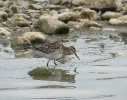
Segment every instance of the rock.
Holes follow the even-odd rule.
[[[21,27],[23,28],[18,29],[14,32],[16,36],[17,35],[18,35],[22,34],[26,32],[30,32],[31,31],[30,27]]]
[[[0,28],[0,38],[2,36],[6,36],[10,34],[10,32],[3,28]]]
[[[127,32],[121,32],[117,35],[121,36],[122,40],[125,40],[127,37]]]
[[[60,4],[62,0],[49,0],[50,2],[50,4],[54,4],[55,5]]]
[[[126,54],[122,52],[114,52],[110,54],[114,57],[121,56],[126,56]]]
[[[42,7],[45,9],[54,10],[56,10],[65,9],[66,7],[65,6],[53,5],[49,5],[47,6]]]
[[[122,0],[115,0],[116,8],[117,8],[117,12],[121,11],[123,4],[122,5]]]
[[[82,6],[87,5],[86,1],[88,0],[84,1],[86,0],[73,0],[72,3],[74,6]]]
[[[102,31],[102,28],[92,27],[90,27],[90,30],[95,31]]]
[[[24,21],[22,20],[27,21],[25,20],[30,19],[30,16],[28,14],[20,13],[16,13],[18,14],[13,14],[12,19],[13,20]]]
[[[127,15],[125,15],[118,18],[118,19],[122,21],[123,21],[123,23],[127,24]]]
[[[12,45],[19,45],[17,46],[22,45],[30,45],[31,43],[29,40],[22,37],[14,37],[12,40]]]
[[[93,27],[102,28],[102,25],[96,22],[92,21],[87,21],[84,23],[84,27],[89,27],[87,28]]]
[[[3,2],[3,7],[7,7],[6,8],[10,7],[11,4],[12,6],[14,2],[12,1],[7,1],[9,0]]]
[[[37,13],[33,12],[35,13],[30,13],[30,15],[33,19],[34,18],[38,19],[40,15],[41,14]]]
[[[29,21],[16,21],[16,26],[23,27],[29,27],[30,25]]]
[[[73,0],[72,3],[74,6],[82,6],[94,9],[103,9],[101,10],[105,9],[103,10],[109,10],[107,9],[112,10],[116,10],[117,8],[116,4],[116,0]],[[119,1],[120,1],[121,0],[119,0]]]
[[[127,25],[127,15],[123,15],[125,16],[122,16],[118,18],[113,18],[109,20],[109,24],[114,25]]]
[[[0,1],[0,7],[3,7],[3,1]]]
[[[39,23],[39,19],[36,19],[32,18],[31,20],[33,28],[38,29],[39,29],[39,25],[40,27]]]
[[[20,7],[16,5],[12,5],[10,8],[10,10],[14,13],[19,13],[20,11]]]
[[[127,4],[126,4],[124,5],[123,5],[121,9],[123,11],[119,12],[124,15],[126,15],[127,13]]]
[[[8,14],[6,12],[2,11],[0,11],[0,21],[3,21],[7,20],[8,16]]]
[[[22,37],[29,40],[31,43],[36,42],[44,42],[46,38],[45,37],[44,33],[40,32],[27,32],[25,33],[24,33]]]
[[[39,10],[43,8],[41,5],[35,4],[30,4],[29,7],[29,9]]]
[[[49,18],[42,18],[44,19],[40,19],[40,28],[42,31],[43,32],[47,34],[67,34],[69,31],[69,29],[68,25],[58,20],[53,19]]]
[[[72,12],[68,11],[70,12],[65,12],[61,14],[59,14],[59,20],[60,20],[66,23],[69,21],[76,21],[77,19],[77,17],[75,13],[73,12]]]
[[[85,24],[80,22],[69,21],[67,24],[70,28],[79,28],[83,26]]]
[[[101,19],[108,20],[112,18],[117,18],[122,16],[122,14],[114,12],[109,11],[105,12],[105,13],[101,15]]]
[[[70,6],[71,8],[72,4],[71,0],[62,0],[62,1],[60,5],[64,6],[69,8]]]
[[[121,38],[121,37],[115,34],[111,34],[110,33],[109,38],[116,42],[120,42]]]
[[[102,9],[107,10],[105,9],[110,10],[116,10],[117,8],[115,1],[117,0],[89,0],[91,1],[87,0],[85,1],[88,2],[90,6],[90,8],[99,9],[100,9],[104,10]]]
[[[109,24],[114,25],[122,25],[122,21],[118,19],[114,18],[113,18],[109,20]]]
[[[40,20],[44,18],[48,18],[57,19],[59,18],[58,12],[54,10],[51,11],[44,14],[39,17]]]
[[[78,19],[77,22],[84,23],[90,21],[87,19]]]
[[[80,12],[77,16],[79,17],[77,18],[86,19],[93,20],[98,19],[98,15],[97,12],[88,8],[85,8],[84,10]]]
[[[44,35],[44,33],[38,32],[27,32],[25,33],[21,36],[13,38],[12,43],[14,45],[27,45],[33,43],[39,43],[37,42],[41,43],[39,42],[44,42],[46,39]]]
[[[84,7],[82,6],[78,6],[80,7],[75,7],[74,6],[73,11],[80,11],[84,10]]]

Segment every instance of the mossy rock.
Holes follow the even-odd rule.
[[[14,45],[30,45],[32,43],[41,43],[47,41],[45,36],[44,33],[40,32],[27,32],[25,33],[21,36],[13,38],[12,43]]]
[[[21,37],[15,37],[14,39],[13,37],[12,44],[13,45],[30,45],[31,43],[28,39]]]

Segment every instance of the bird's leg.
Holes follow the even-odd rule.
[[[54,64],[57,65],[55,61],[54,59]]]
[[[48,68],[48,64],[50,60],[48,60],[47,65]]]

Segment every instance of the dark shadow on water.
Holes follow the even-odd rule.
[[[65,70],[52,68],[46,69],[48,68],[41,67],[40,67],[33,69],[33,70],[28,72],[28,73],[33,79],[38,80],[54,81],[64,82],[68,82],[75,83],[75,75],[71,75],[67,73],[69,71]]]
[[[48,85],[46,86],[40,86],[36,87],[36,89],[40,89],[47,88],[51,89],[52,88],[60,88],[58,89],[63,88],[73,89],[77,87],[73,86],[69,86],[57,85]]]
[[[104,78],[99,78],[95,80],[109,80],[116,79],[127,78],[127,76],[122,76],[124,77],[116,77]]]

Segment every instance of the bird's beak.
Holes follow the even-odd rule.
[[[81,59],[77,56],[76,52],[74,53],[76,57],[80,60]]]

